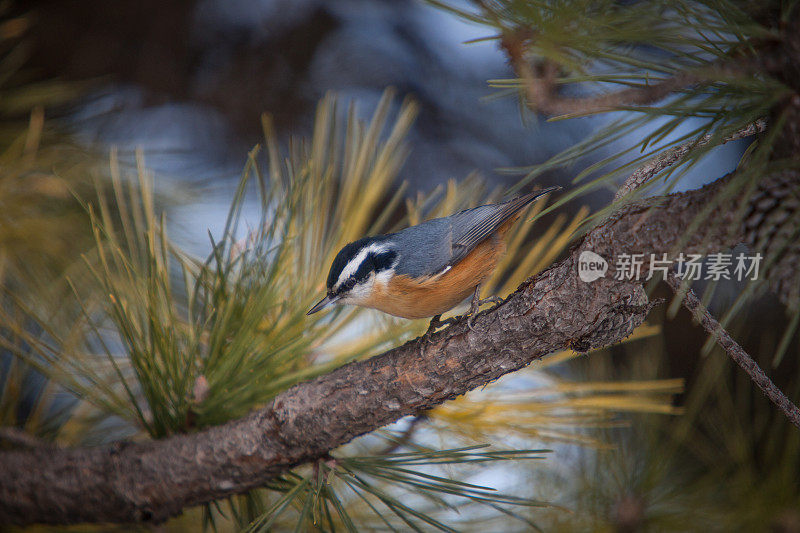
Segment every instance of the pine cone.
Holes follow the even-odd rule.
[[[771,175],[760,182],[756,191],[750,199],[747,214],[744,221],[746,242],[754,251],[762,254],[763,274],[766,278],[772,291],[776,293],[781,301],[792,309],[800,308],[800,172],[788,170]]]

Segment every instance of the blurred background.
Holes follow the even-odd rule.
[[[516,92],[490,86],[489,81],[516,77],[496,39],[465,42],[492,35],[492,30],[428,3],[414,0],[114,0],[31,0],[3,4],[0,117],[4,150],[0,179],[0,278],[25,303],[24,311],[5,311],[20,324],[8,338],[30,344],[44,336],[50,356],[19,357],[19,343],[7,341],[0,365],[2,424],[67,444],[99,443],[124,438],[158,437],[226,420],[266,402],[273,393],[349,357],[369,355],[423,330],[425,324],[403,324],[365,312],[337,316],[339,330],[322,344],[308,341],[297,363],[263,361],[250,372],[267,373],[275,387],[240,400],[235,409],[196,410],[199,422],[177,427],[125,416],[124,401],[94,397],[84,384],[53,380],[48,367],[77,374],[96,363],[62,364],[57,351],[97,352],[103,339],[114,353],[128,353],[133,343],[97,328],[92,341],[52,333],[41,322],[64,325],[84,314],[77,308],[58,317],[47,304],[57,294],[95,294],[82,260],[98,243],[80,199],[92,198],[96,187],[119,199],[115,172],[128,184],[147,174],[157,211],[165,211],[171,242],[202,262],[225,235],[231,203],[239,202],[243,217],[231,240],[241,242],[279,216],[257,193],[238,199],[237,189],[248,161],[274,175],[275,158],[250,151],[267,137],[286,158],[302,158],[299,137],[319,141],[320,120],[367,124],[384,114],[380,138],[391,145],[392,126],[409,120],[396,170],[363,175],[357,183],[375,194],[365,206],[360,230],[391,227],[504,195],[532,169],[629,115],[625,112],[553,121],[524,109]],[[713,346],[685,311],[658,307],[646,326],[626,343],[583,356],[563,353],[446,406],[357,441],[343,455],[419,452],[485,443],[520,449],[552,449],[532,464],[449,470],[450,475],[526,497],[538,505],[524,508],[524,521],[451,505],[435,511],[456,529],[605,531],[800,531],[800,437],[725,354]],[[519,237],[510,260],[492,286],[502,297],[564,253],[586,215],[608,205],[616,190],[611,181],[549,211]],[[775,296],[761,291],[730,319],[729,329],[791,398],[800,399],[796,340],[791,317]],[[228,514],[208,506],[165,524],[166,529],[189,530],[202,524],[232,531],[258,522],[288,485],[271,487],[232,504]],[[563,166],[550,166],[535,176],[535,186],[577,187],[573,179],[584,171],[597,176],[613,165],[605,159],[668,122],[660,117]],[[669,185],[673,191],[696,188],[736,168],[750,141],[744,140],[719,146]],[[315,279],[302,288],[310,301],[319,295],[331,252],[346,237],[328,231],[325,252],[304,256],[297,269],[316,261]],[[725,281],[707,293],[712,313],[723,315],[745,290],[745,284]],[[303,523],[302,504],[266,527],[281,530]],[[350,497],[359,530],[385,529]],[[689,118],[658,141],[665,146],[704,122]],[[125,213],[112,200],[104,229],[125,229]],[[275,342],[288,332],[300,339],[306,326],[297,315],[291,325],[258,342]],[[666,285],[652,285],[651,297],[671,299]],[[122,193],[129,202],[147,204],[147,193]],[[641,155],[629,152],[613,163],[621,166]],[[183,405],[175,417],[183,424],[192,406]],[[127,380],[143,381],[135,363]],[[353,142],[349,133],[332,147]],[[185,389],[198,384],[194,372]],[[334,173],[323,179],[347,179]]]

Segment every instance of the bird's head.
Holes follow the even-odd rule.
[[[332,264],[327,279],[327,295],[307,312],[308,316],[334,304],[349,304],[358,305],[363,303],[370,298],[376,281],[385,283],[393,274],[399,256],[387,237],[368,237],[348,244],[339,251]]]

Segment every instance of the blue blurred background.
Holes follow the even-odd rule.
[[[148,166],[156,171],[159,183],[192,184],[193,200],[171,210],[172,221],[185,231],[183,238],[199,252],[207,249],[206,228],[218,229],[224,219],[230,196],[250,148],[262,139],[260,114],[272,114],[281,137],[309,134],[317,101],[332,90],[345,102],[355,102],[359,113],[368,118],[385,88],[392,86],[403,96],[412,96],[422,107],[409,138],[411,153],[400,176],[415,189],[429,190],[437,184],[479,171],[491,185],[512,186],[523,173],[497,170],[538,164],[579,141],[614,117],[586,118],[552,122],[523,111],[515,94],[500,95],[486,84],[489,79],[515,77],[495,40],[464,44],[467,40],[486,37],[488,29],[471,25],[418,0],[187,0],[170,2],[122,0],[41,0],[24,5],[35,14],[30,65],[45,78],[90,82],[89,93],[63,112],[64,125],[87,146],[105,148],[116,146],[131,159],[136,148],[143,148]],[[685,187],[693,187],[732,169],[744,146],[732,143],[685,177]],[[569,185],[572,176],[593,161],[576,161],[573,167],[541,177],[539,183]],[[583,200],[593,206],[605,205],[611,194]],[[611,154],[621,143],[614,143],[596,157]]]

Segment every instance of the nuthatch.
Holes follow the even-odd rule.
[[[480,206],[445,217],[433,219],[391,234],[362,238],[343,247],[333,261],[327,280],[327,295],[308,311],[309,316],[333,304],[352,304],[376,309],[395,316],[412,319],[432,317],[431,329],[440,324],[439,319],[441,314],[453,308],[472,294],[471,317],[483,302],[498,300],[494,296],[483,301],[479,299],[480,286],[493,272],[506,248],[504,235],[519,216],[523,208],[539,197],[561,187],[551,187],[544,190],[517,197],[506,202]]]

